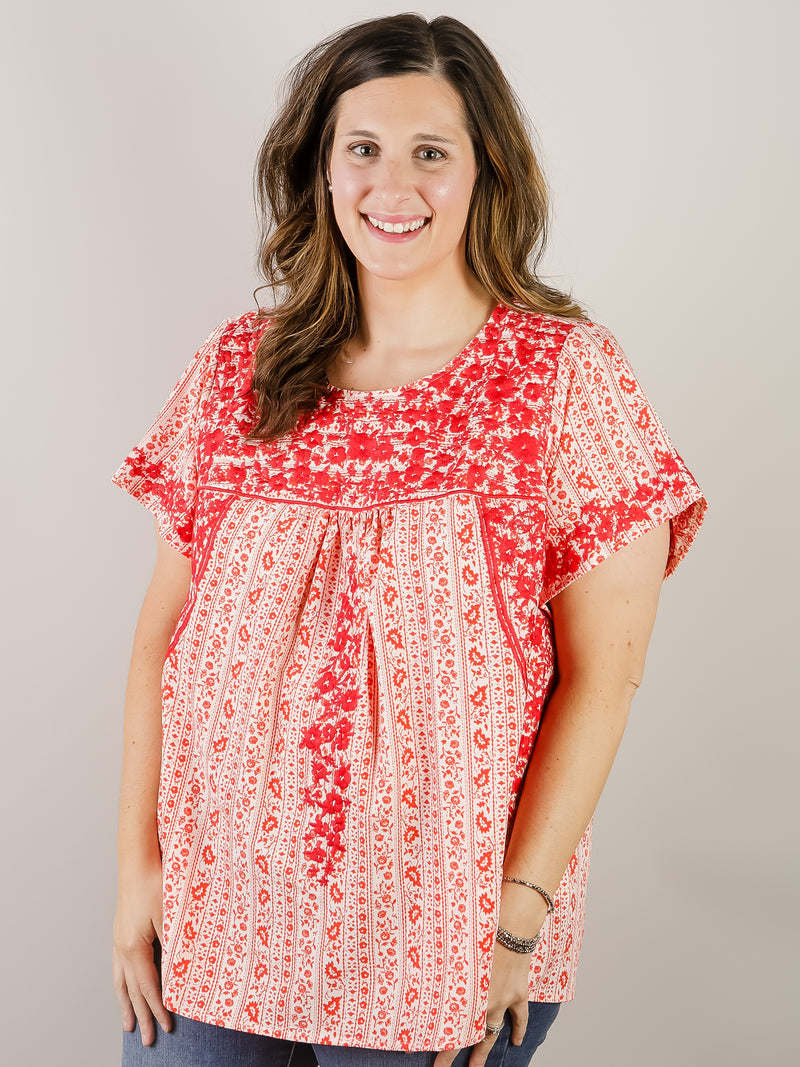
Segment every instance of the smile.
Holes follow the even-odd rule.
[[[372,216],[364,216],[373,227],[385,233],[393,234],[397,234],[413,232],[422,228],[429,219],[426,217],[420,217],[414,220],[394,222],[380,220]]]

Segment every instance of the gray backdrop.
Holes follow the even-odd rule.
[[[707,492],[712,508],[697,545],[665,590],[644,684],[598,817],[586,941],[578,992],[535,1061],[542,1067],[590,1062],[599,1067],[789,1064],[799,1047],[794,974],[797,843],[791,809],[799,707],[787,668],[796,645],[797,474],[792,450],[797,368],[792,315],[796,290],[796,89],[788,81],[799,31],[796,2],[721,0],[453,3],[447,9],[481,33],[505,65],[538,129],[555,198],[549,271],[618,335],[683,455]],[[108,962],[114,895],[114,831],[123,687],[133,626],[154,556],[151,517],[109,484],[110,473],[148,424],[197,346],[218,321],[252,306],[254,233],[250,171],[281,77],[293,58],[329,31],[357,18],[400,10],[395,3],[240,0],[19,0],[3,3],[0,33],[3,397],[4,540],[2,789],[3,847],[3,1059],[10,1064],[109,1067],[117,1062],[118,1026]]]

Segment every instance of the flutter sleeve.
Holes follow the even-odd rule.
[[[224,321],[207,339],[198,351],[172,392],[150,429],[125,459],[113,477],[113,481],[155,514],[160,533],[167,542],[186,556],[190,557],[197,495],[198,443],[204,409],[213,389],[220,341],[228,323]]]
[[[549,600],[571,583],[634,539],[671,519],[671,542],[665,577],[672,573],[695,538],[707,506],[701,490],[676,451],[613,335],[602,326],[582,322],[571,332],[561,352],[553,402],[547,469],[547,518],[543,602]]]

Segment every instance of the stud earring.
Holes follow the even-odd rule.
[[[332,184],[328,184],[328,191],[332,193],[333,192],[333,188]]]

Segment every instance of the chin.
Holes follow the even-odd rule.
[[[402,281],[409,280],[426,272],[424,267],[418,264],[391,262],[383,260],[376,261],[363,259],[356,257],[361,271],[374,278],[389,281]]]

